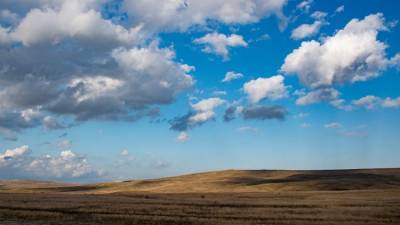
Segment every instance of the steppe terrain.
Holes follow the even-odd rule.
[[[365,170],[290,171],[252,170],[254,171],[233,170],[203,173],[158,179],[90,184],[75,184],[33,181],[0,181],[0,224],[33,224],[37,225],[56,224],[136,224],[140,225],[153,224],[185,224],[228,224],[232,225],[259,224],[272,225],[285,224],[326,225],[330,224],[357,225],[400,224],[400,169],[369,169]]]

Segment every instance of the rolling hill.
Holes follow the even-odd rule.
[[[243,192],[254,192],[317,191],[367,190],[378,189],[391,189],[400,188],[400,169],[361,169],[359,170],[337,170],[303,171],[267,170],[231,170],[201,173],[156,179],[140,180],[135,180],[94,184],[74,184],[47,182],[31,181],[0,181],[0,192],[43,192],[81,193],[100,194],[127,192],[172,193],[202,193]]]

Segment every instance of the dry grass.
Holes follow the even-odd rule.
[[[207,173],[155,180],[100,184],[87,186],[67,185],[57,185],[50,187],[43,185],[32,185],[25,189],[14,184],[14,190],[5,182],[1,183],[0,194],[0,224],[12,225],[17,224],[117,224],[160,225],[169,224],[186,225],[217,224],[244,225],[248,224],[283,225],[335,225],[361,225],[400,224],[400,186],[398,180],[399,170],[360,170],[356,171],[231,171]],[[172,189],[177,188],[174,193],[161,193]],[[182,188],[188,188],[185,193],[178,193]],[[144,190],[147,192],[138,192],[133,190]],[[256,190],[256,192],[245,192],[248,190]],[[201,185],[195,188],[191,185]]]

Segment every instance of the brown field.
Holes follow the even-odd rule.
[[[373,170],[299,171],[227,171],[203,173],[176,177],[148,180],[119,182],[85,185],[27,181],[0,181],[0,224],[33,224],[37,225],[56,224],[122,224],[153,225],[175,224],[179,225],[204,224],[219,224],[242,225],[250,224],[281,225],[326,225],[330,224],[361,225],[400,224],[400,169],[377,169]]]

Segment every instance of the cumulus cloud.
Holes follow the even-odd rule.
[[[382,103],[382,107],[389,108],[400,108],[400,97],[395,98],[391,98],[387,97],[389,98],[385,98]]]
[[[352,101],[352,105],[357,106],[355,107],[360,107],[368,109],[373,109],[377,107],[388,108],[399,108],[400,106],[400,97],[394,98],[389,97],[383,98],[373,95],[368,95]]]
[[[224,79],[223,78],[222,82],[229,82],[233,80],[239,79],[243,77],[243,74],[242,73],[238,73],[233,71],[230,71],[226,73]]]
[[[247,43],[241,35],[233,34],[232,34],[228,36],[227,35],[214,32],[215,33],[210,33],[200,38],[195,39],[193,43],[204,45],[204,47],[202,51],[208,53],[212,53],[223,57],[224,61],[225,60],[229,59],[229,49],[235,47],[247,47],[248,45]]]
[[[313,18],[317,20],[323,20],[328,14],[328,13],[321,11],[316,11],[312,13],[311,16]]]
[[[295,40],[298,40],[314,36],[320,32],[321,27],[329,23],[325,22],[325,18],[328,14],[325,12],[320,11],[316,11],[310,15],[310,16],[316,20],[313,23],[309,24],[302,24],[293,30],[291,34],[291,38]]]
[[[282,9],[288,0],[232,0],[228,1],[224,0],[168,0],[164,1],[152,0],[136,0],[134,1],[124,1],[124,8],[127,12],[129,17],[133,24],[143,24],[147,30],[156,31],[185,31],[194,26],[206,26],[209,21],[216,21],[225,24],[247,24],[257,22],[263,18],[272,15],[276,15],[281,21],[281,27],[284,27],[286,19],[282,12]]]
[[[256,120],[272,120],[270,119],[284,120],[286,116],[288,113],[286,109],[284,107],[280,106],[269,106],[271,107],[265,106],[249,106],[242,109],[242,115],[245,120],[255,119]]]
[[[28,108],[20,111],[4,111],[0,110],[0,134],[4,137],[9,140],[17,140],[16,133],[24,129],[35,127],[41,125],[42,118],[42,114],[35,109]]]
[[[133,121],[145,116],[155,116],[158,112],[156,108],[148,108],[155,105],[160,105],[172,103],[178,93],[191,87],[194,81],[188,73],[188,65],[174,62],[175,55],[173,50],[168,48],[161,49],[156,42],[147,47],[125,48],[118,48],[112,51],[111,58],[114,64],[103,73],[98,75],[96,70],[79,76],[74,74],[65,74],[61,73],[59,77],[54,77],[47,80],[37,76],[21,76],[24,71],[5,71],[0,83],[7,84],[0,92],[1,99],[0,104],[8,112],[2,112],[0,118],[7,117],[9,122],[11,117],[19,122],[15,125],[24,128],[34,127],[40,124],[34,120],[22,123],[23,119],[18,119],[18,109],[39,107],[42,112],[47,112],[59,115],[73,115],[77,120],[100,119],[125,119]],[[57,124],[55,120],[50,117],[45,117],[43,122],[45,127],[52,129],[62,128],[61,124]],[[33,61],[32,64],[21,66],[15,68],[25,68],[33,73],[41,64],[36,65]],[[0,57],[7,57],[6,53],[1,55]],[[39,52],[36,58],[41,57]],[[13,80],[7,78],[11,76]],[[53,68],[57,70],[61,68]]]
[[[365,96],[357,100],[352,101],[352,104],[359,107],[364,107],[368,109],[372,109],[376,107],[381,101],[381,99],[379,97],[371,95],[367,95],[369,96]]]
[[[123,26],[103,17],[101,13],[103,1],[83,0],[60,1],[46,0],[34,1],[26,0],[19,2],[5,0],[0,2],[2,25],[4,18],[16,17],[13,23],[7,23],[8,28],[0,27],[0,88],[0,135],[11,137],[22,129],[43,125],[47,129],[58,129],[66,127],[57,120],[66,115],[78,120],[104,119],[111,120],[115,119],[132,121],[148,116],[152,117],[158,115],[160,105],[170,104],[174,101],[177,94],[192,87],[194,81],[190,74],[195,68],[189,65],[176,62],[174,49],[170,48],[160,48],[157,41],[150,41],[146,32],[141,29],[143,25]],[[41,116],[28,121],[21,117],[21,112],[28,109],[34,109],[40,112]]]
[[[298,4],[297,4],[296,8],[305,12],[308,13],[310,9],[313,2],[313,0],[305,0],[303,1]]]
[[[31,10],[27,14],[20,22],[16,28],[9,34],[12,40],[22,43],[27,46],[47,42],[56,44],[67,38],[73,38],[82,41],[86,44],[95,43],[89,40],[95,39],[99,42],[109,43],[112,42],[128,44],[134,43],[139,41],[143,38],[140,32],[141,26],[132,28],[128,30],[107,20],[103,19],[100,13],[92,8],[92,4],[88,4],[89,1],[84,1],[72,0],[70,1],[63,1],[59,7],[47,8],[36,8]]]
[[[117,118],[122,115],[122,118],[131,109],[142,109],[152,105],[168,104],[174,101],[176,95],[181,91],[190,88],[194,81],[181,64],[173,62],[175,56],[174,51],[170,49],[162,49],[158,48],[157,44],[155,42],[147,48],[134,48],[130,49],[120,48],[116,49],[112,52],[112,56],[118,66],[117,70],[119,73],[119,77],[102,76],[104,75],[77,78],[71,80],[67,87],[67,89],[48,109],[59,114],[69,114],[76,115],[78,119],[84,120],[92,118]],[[145,113],[135,114],[127,118],[135,121],[139,115],[145,116],[152,115],[152,111]]]
[[[99,176],[99,173],[93,169],[86,158],[75,153],[69,150],[63,151],[57,156],[46,155],[40,156],[34,156],[28,145],[23,146],[13,149],[9,149],[0,155],[0,178],[5,179],[62,179],[77,180],[83,178],[94,178]]]
[[[250,102],[255,103],[267,98],[268,99],[275,100],[287,97],[288,93],[284,84],[284,78],[281,74],[267,78],[259,78],[248,82],[243,85],[243,90],[247,95]]]
[[[204,99],[194,104],[191,104],[191,111],[184,116],[175,118],[170,121],[170,125],[171,125],[170,129],[178,131],[185,131],[194,127],[205,123],[215,118],[215,114],[214,109],[221,105],[225,103],[225,101],[219,98],[207,98],[209,99]]]
[[[323,24],[323,22],[321,21],[315,21],[314,23],[310,24],[303,24],[299,26],[292,31],[291,38],[297,40],[316,35],[319,31]]]
[[[225,103],[225,101],[219,98],[208,98],[210,99],[205,99],[200,101],[200,102],[193,104],[191,104],[191,108],[196,112],[190,117],[189,118],[189,123],[194,124],[201,124],[209,120],[214,118],[215,114],[214,109],[215,108]]]
[[[302,83],[311,88],[324,87],[337,84],[350,83],[361,81],[365,81],[376,77],[390,65],[391,60],[386,57],[385,50],[387,48],[386,44],[378,40],[377,36],[380,31],[386,31],[387,27],[384,24],[384,18],[381,13],[368,15],[363,20],[353,19],[341,30],[332,36],[326,38],[319,42],[314,40],[302,42],[301,46],[287,56],[284,63],[280,69],[287,74],[296,74]]]
[[[330,88],[324,88],[322,89],[318,89],[310,92],[300,97],[296,100],[296,104],[301,106],[308,105],[321,102],[331,102],[337,100],[340,95],[340,94],[336,89]]]

